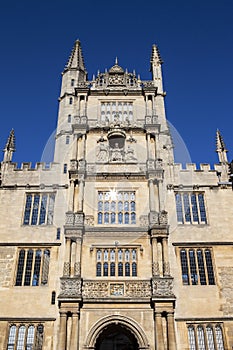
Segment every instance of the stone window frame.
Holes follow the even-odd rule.
[[[109,100],[102,100],[100,103],[100,112],[99,121],[102,123],[106,123],[106,121],[113,123],[115,122],[115,116],[117,116],[119,120],[119,122],[127,122],[132,123],[134,119],[134,104],[132,100],[128,100],[113,99]]]
[[[37,246],[39,247],[22,247],[18,248],[17,256],[17,260],[14,286],[16,287],[43,286],[48,285],[49,272],[49,268],[51,256],[51,248],[47,247],[43,247]]]
[[[15,322],[13,323],[9,323],[8,327],[7,344],[7,350],[10,350],[19,349],[42,350],[43,346],[44,330],[44,326],[43,322],[32,322],[28,323],[20,322]]]
[[[53,225],[54,210],[55,202],[55,198],[56,192],[27,192],[25,198],[24,210],[23,219],[23,225],[26,226],[49,225]]]
[[[211,247],[203,246],[194,247],[190,246],[178,247],[178,253],[180,261],[182,284],[186,286],[192,286],[196,285],[203,286],[212,286],[216,285],[216,270],[214,265],[214,261],[213,250]]]
[[[189,347],[190,350],[209,349],[222,350],[226,350],[226,343],[225,339],[223,323],[219,322],[200,322],[196,323],[187,323],[187,328]]]
[[[107,190],[103,189],[98,189],[97,194],[97,225],[104,225],[136,225],[136,221],[137,217],[136,212],[137,205],[136,200],[136,190],[132,189],[128,190],[128,189]],[[120,195],[122,195],[124,199],[120,199]],[[127,194],[128,195],[128,199],[124,196]]]
[[[96,277],[106,277],[110,278],[119,277],[138,277],[138,259],[139,251],[137,246],[113,246],[111,247],[95,247],[96,271]]]
[[[203,224],[205,225],[208,224],[207,217],[207,208],[205,196],[205,192],[195,191],[176,191],[175,194],[176,211],[177,215],[177,220],[178,224],[198,225]]]

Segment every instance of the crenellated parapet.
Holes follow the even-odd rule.
[[[37,162],[34,167],[31,162],[24,162],[20,164],[11,162],[1,162],[2,184],[1,182],[2,187],[7,186],[25,186],[29,188],[34,186],[38,186],[42,188],[49,185],[55,187],[62,185],[66,183],[64,176],[61,171],[61,164],[52,162],[48,164],[43,162]]]
[[[230,186],[231,184],[229,180],[228,169],[228,164],[216,164],[212,165],[207,163],[202,163],[198,166],[193,163],[189,163],[184,167],[179,162],[174,164],[169,164],[166,168],[170,170],[167,173],[167,185],[168,189],[172,189],[172,187],[177,186],[188,186],[192,187],[205,186],[216,186],[223,185]]]

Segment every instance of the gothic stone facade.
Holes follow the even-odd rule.
[[[157,46],[152,46],[151,62],[151,81],[142,81],[140,77],[123,69],[117,62],[109,69],[88,81],[80,44],[77,40],[62,75],[62,81],[56,137],[54,161],[49,167],[39,162],[33,170],[28,162],[19,166],[11,161],[15,149],[14,130],[10,134],[4,152],[4,157],[1,166],[0,207],[0,348],[11,350],[32,349],[36,350],[133,349],[163,350],[206,349],[233,349],[233,285],[232,196],[232,187],[229,179],[226,149],[219,131],[217,131],[217,150],[219,161],[212,170],[208,164],[201,164],[198,170],[194,164],[188,164],[185,169],[174,163],[173,145],[165,114],[160,55]]]

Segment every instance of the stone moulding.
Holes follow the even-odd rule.
[[[140,280],[138,281],[115,281],[117,282],[111,281],[84,281],[82,288],[82,297],[89,299],[93,299],[110,297],[139,298],[146,298],[151,297],[151,282],[147,280]]]

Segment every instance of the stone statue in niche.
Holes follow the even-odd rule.
[[[108,160],[108,147],[104,142],[100,142],[99,145],[97,153],[97,160],[101,162],[107,162]]]
[[[131,145],[128,145],[128,147],[125,152],[125,157],[126,161],[135,161],[136,159],[134,152],[134,150]]]
[[[123,159],[123,148],[119,148],[119,144],[116,142],[113,149],[112,147],[111,150],[111,161],[113,161],[117,162],[117,161],[121,162]]]

